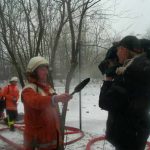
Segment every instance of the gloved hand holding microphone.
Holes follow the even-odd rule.
[[[66,93],[58,95],[54,95],[52,98],[53,103],[60,102],[64,103],[70,101],[68,100],[72,99],[72,97],[75,93],[79,92],[90,82],[90,78],[87,78],[84,80],[75,87],[73,92],[70,94]]]
[[[17,100],[15,96],[13,99],[13,104],[16,105],[17,105]]]
[[[72,100],[72,95],[69,95],[68,93],[64,93],[59,95],[55,95],[52,97],[53,103],[63,102],[62,103],[68,102],[71,98]]]

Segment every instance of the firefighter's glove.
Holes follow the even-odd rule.
[[[70,101],[68,100],[72,99],[72,96],[67,93],[64,93],[59,95],[55,95],[51,98],[53,99],[53,103],[56,103],[60,102],[64,103]]]
[[[17,102],[17,101],[15,97],[13,100],[13,102],[16,106]]]

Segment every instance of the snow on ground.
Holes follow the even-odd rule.
[[[23,144],[23,135],[21,131],[16,129],[16,132],[10,132],[9,129],[8,130],[2,131],[0,133],[2,136],[10,140],[11,141],[12,141],[18,144]],[[0,141],[0,150],[16,150],[15,148],[11,148],[13,147],[4,142]]]
[[[101,82],[100,81],[96,81],[92,80],[82,91],[81,94],[82,122],[82,130],[85,134],[84,138],[76,143],[67,146],[66,149],[67,150],[76,150],[74,149],[81,150],[85,150],[87,144],[89,140],[95,137],[98,137],[105,134],[105,128],[107,116],[107,112],[102,110],[98,107],[98,101],[99,97],[100,87]],[[79,128],[79,94],[75,94],[73,97],[73,99],[69,102],[67,114],[66,123],[67,126],[72,126],[78,128]],[[107,150],[113,150],[112,146],[109,144],[102,144],[105,142],[103,141],[101,142],[96,142],[100,144],[94,144],[91,149],[92,150],[99,150],[104,148]],[[56,90],[59,94],[60,93],[64,92],[64,87],[58,83],[56,83]],[[75,86],[71,86],[70,91],[71,92],[73,91],[74,87]],[[75,85],[78,83],[72,83]]]
[[[82,130],[85,134],[84,138],[83,138],[79,141],[70,145],[66,146],[66,150],[85,150],[87,144],[89,140],[95,137],[98,137],[105,134],[105,128],[107,116],[107,112],[102,110],[98,107],[98,102],[101,82],[99,81],[95,81],[93,80],[83,89],[81,94],[82,106]],[[70,100],[68,107],[66,122],[66,125],[74,127],[79,128],[79,95],[75,93],[72,100]],[[13,132],[13,133],[9,131],[5,132],[3,131],[2,135],[11,139],[17,143],[23,143],[23,137],[21,133],[19,132]],[[96,142],[91,148],[91,150],[114,150],[114,148],[111,144],[106,141],[102,141],[100,142]],[[64,92],[64,82],[60,82],[56,81],[55,84],[56,92],[59,94]],[[0,149],[5,150],[9,150],[9,149],[13,150],[11,147],[6,144],[3,143],[5,142],[0,141]],[[77,134],[75,135],[69,135],[65,138],[65,142],[69,141],[80,136]],[[19,112],[23,113],[23,106],[21,102],[19,102],[18,108]],[[72,92],[77,82],[73,82],[71,87],[70,92]],[[1,129],[3,125],[0,124]]]

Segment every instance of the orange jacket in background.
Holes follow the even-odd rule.
[[[6,101],[6,109],[9,110],[17,110],[17,102],[19,98],[19,91],[17,85],[13,85],[12,84],[5,86],[3,90],[3,96],[5,97]]]
[[[30,145],[31,145],[32,142],[35,141],[39,144],[45,144],[53,142],[58,142],[51,148],[56,148],[56,147],[58,143],[60,144],[62,140],[61,141],[60,126],[59,117],[58,113],[57,106],[53,105],[52,102],[52,98],[51,87],[49,86],[43,86],[39,84],[33,83],[29,83],[29,85],[25,86],[25,87],[22,92],[23,104],[24,102],[25,119],[24,117],[25,127],[24,136],[25,144]],[[48,150],[50,149],[49,147]]]

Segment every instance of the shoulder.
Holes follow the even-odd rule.
[[[36,89],[37,85],[33,83],[27,83],[23,89],[22,91],[26,90],[27,89],[31,89],[35,91],[36,91]]]
[[[134,65],[138,65],[141,64],[142,66],[146,66],[144,65],[149,66],[150,66],[150,60],[145,53],[135,58],[132,64]]]
[[[144,54],[140,55],[141,56],[135,58],[133,61],[127,68],[124,75],[125,79],[130,79],[130,81],[133,81],[137,83],[141,82],[143,84],[150,84],[149,75],[150,77],[150,61],[145,54]]]
[[[9,90],[8,89],[9,85],[7,85],[3,87],[3,91]]]
[[[136,72],[140,73],[140,72],[144,73],[146,70],[146,72],[150,72],[150,59],[147,58],[146,54],[143,54],[135,58],[132,62],[127,68],[128,71],[130,71],[134,72],[132,71]]]

